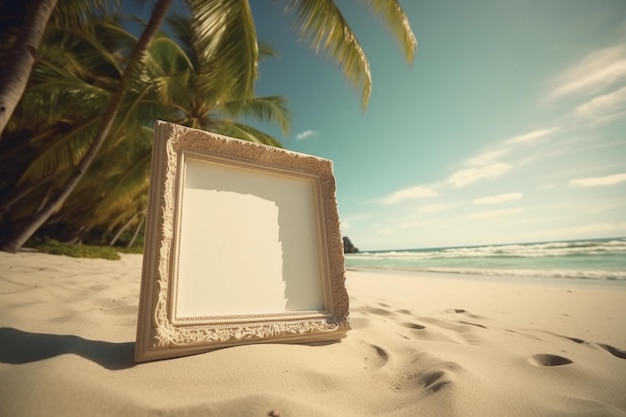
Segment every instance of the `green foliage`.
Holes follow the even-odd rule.
[[[120,253],[131,254],[143,254],[143,244],[142,239],[130,248],[127,247],[117,246],[86,244],[63,243],[51,238],[34,238],[29,242],[27,246],[40,252],[57,255],[61,255],[79,258],[99,258],[113,260],[120,260]]]
[[[164,32],[157,35],[130,84],[118,118],[94,162],[63,205],[38,232],[39,236],[51,236],[61,241],[106,244],[110,243],[142,245],[132,237],[145,218],[152,146],[152,125],[156,118],[275,146],[282,145],[273,137],[236,121],[246,117],[276,124],[286,132],[289,124],[289,112],[282,97],[254,97],[250,82],[256,77],[256,37],[249,33],[240,41],[255,44],[248,63],[240,67],[241,76],[227,83],[224,78],[234,74],[221,70],[226,59],[238,59],[229,55],[233,45],[225,41],[212,46],[212,53],[207,55],[197,26],[188,18],[173,19],[169,22],[176,28],[177,37],[168,37]],[[96,132],[102,113],[118,84],[127,60],[137,41],[114,16],[93,15],[86,26],[69,28],[53,23],[49,24],[29,85],[0,144],[0,235],[6,235],[30,220],[45,203],[57,193],[85,154]],[[228,1],[222,4],[224,11],[230,13],[232,24],[250,26],[249,9]],[[112,237],[127,229],[130,235],[129,239]],[[207,85],[212,85],[211,94],[202,94]]]
[[[283,97],[257,97],[254,92],[259,59],[276,55],[272,49],[258,43],[255,25],[248,0],[185,0],[189,10],[182,16],[170,16],[168,22],[170,37],[166,32],[157,33],[130,79],[123,76],[138,40],[125,26],[118,14],[119,0],[63,0],[48,24],[27,89],[0,139],[0,239],[28,224],[62,189],[90,148],[103,114],[119,85],[126,85],[124,97],[110,131],[93,162],[71,194],[40,229],[39,236],[52,236],[63,241],[118,245],[132,244],[134,253],[142,250],[142,230],[146,215],[153,123],[157,118],[246,140],[281,147],[277,139],[242,122],[248,119],[278,125],[284,133],[288,132],[291,116]],[[348,80],[360,91],[363,110],[369,99],[372,84],[368,61],[358,41],[334,0],[284,0],[285,10],[300,30],[300,34],[316,51],[321,50],[339,65]],[[397,0],[363,0],[375,13],[381,17],[403,49],[406,59],[411,62],[417,45],[407,19]],[[118,247],[60,243],[51,240],[37,243],[39,250],[71,256],[117,258]],[[0,59],[15,36],[8,32],[0,36]]]
[[[41,252],[50,254],[61,255],[80,258],[100,258],[114,260],[119,260],[120,256],[118,252],[119,248],[108,246],[84,245],[80,244],[62,243],[52,239],[47,239],[42,242],[29,244],[29,246]]]

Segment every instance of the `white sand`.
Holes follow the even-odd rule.
[[[282,416],[626,416],[626,290],[587,288],[572,284],[542,285],[434,275],[413,276],[347,271],[353,329],[341,342],[312,345],[259,344],[228,348],[194,356],[135,365],[133,355],[142,256],[125,254],[121,261],[87,260],[25,252],[13,255],[0,252],[0,416],[266,416],[274,409]]]

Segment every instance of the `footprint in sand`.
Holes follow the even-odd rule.
[[[596,344],[601,348],[605,350],[614,356],[622,359],[626,359],[626,351],[622,350],[606,344],[598,343]]]
[[[572,337],[562,336],[569,340],[578,344],[583,344],[586,342],[582,339]]]
[[[428,393],[435,393],[441,390],[452,382],[446,378],[445,371],[435,371],[433,372],[415,373],[408,373],[402,376],[402,381],[394,386],[394,391],[402,391],[408,389],[419,389],[419,388]]]
[[[462,368],[457,362],[443,361],[425,354],[419,354],[408,365],[410,370],[402,374],[399,380],[393,387],[396,392],[406,391],[413,392],[420,390],[425,394],[432,394],[441,391],[442,389],[451,387],[457,373],[462,372]]]
[[[626,359],[626,351],[620,349],[613,346],[601,343],[590,343],[582,339],[566,336],[561,336],[566,339],[578,344],[587,344],[591,346],[596,346],[616,357],[622,359]]]
[[[457,343],[461,343],[465,342],[453,331],[450,331],[444,328],[448,326],[442,326],[439,320],[431,318],[423,318],[421,319],[434,325],[427,329],[424,325],[413,322],[405,322],[397,323],[401,326],[412,330],[411,335],[413,339],[424,341],[430,340],[431,341],[443,341]],[[406,339],[409,338],[401,333],[399,334]]]
[[[421,330],[425,329],[425,326],[415,323],[406,322],[404,323],[399,323],[401,326],[416,330]]]
[[[462,314],[475,319],[479,319],[483,318],[482,316],[475,314],[471,313],[464,309],[452,308],[444,311],[445,313],[458,314]]]
[[[484,329],[488,328],[487,327],[481,324],[465,321],[457,321],[458,323],[468,325],[479,327]]]
[[[383,316],[391,316],[396,314],[392,311],[385,308],[375,307],[365,306],[361,308],[356,311],[365,314],[373,314]]]
[[[533,365],[541,367],[548,366],[556,366],[565,365],[573,363],[573,361],[567,358],[558,355],[548,354],[535,354],[528,358],[529,363]]]
[[[434,393],[439,391],[447,385],[452,382],[444,378],[446,374],[442,371],[437,371],[428,373],[421,376],[420,381],[423,385],[425,391],[428,391]]]
[[[379,346],[365,342],[367,349],[367,353],[364,359],[365,364],[364,368],[370,370],[375,370],[380,368],[386,365],[389,360],[390,356],[388,352],[383,348]]]
[[[419,332],[418,339],[423,340],[435,340],[452,342],[458,344],[479,344],[479,337],[476,333],[476,327],[486,327],[473,323],[445,320],[428,317],[420,318],[420,321],[428,323],[429,327],[423,332]]]
[[[419,335],[420,331],[424,330],[427,328],[424,326],[416,323],[406,322],[400,322],[402,323],[397,323],[401,326],[416,331],[415,333]],[[402,332],[397,332],[401,337],[407,340],[413,339]]]

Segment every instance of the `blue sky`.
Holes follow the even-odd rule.
[[[401,1],[420,46],[413,64],[407,64],[388,30],[361,1],[339,0],[339,4],[370,60],[374,87],[367,111],[362,113],[359,94],[351,88],[336,65],[301,42],[279,2],[252,2],[259,38],[277,49],[280,56],[261,63],[257,94],[287,96],[293,113],[292,129],[288,137],[272,126],[258,126],[280,138],[285,148],[334,160],[341,229],[362,250],[417,248],[625,236],[626,232],[626,2],[622,0],[549,0]]]

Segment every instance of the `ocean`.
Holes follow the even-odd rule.
[[[353,254],[346,254],[346,268],[439,273],[525,278],[569,279],[619,282],[626,284],[626,237],[606,239],[582,240],[513,244],[386,251],[370,251]]]

